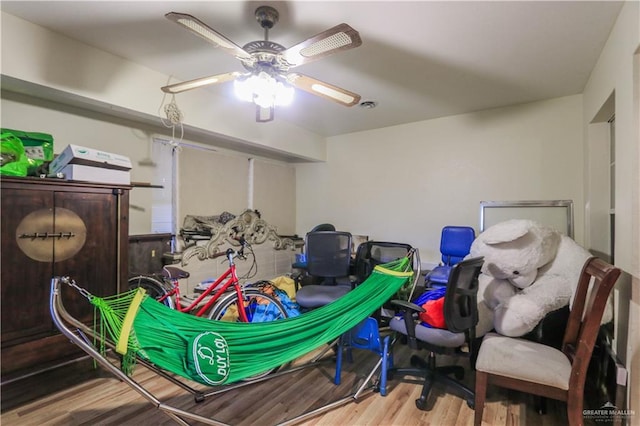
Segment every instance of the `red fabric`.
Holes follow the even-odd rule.
[[[425,312],[419,314],[419,319],[423,322],[435,328],[441,328],[445,329],[446,327],[443,310],[444,304],[444,297],[435,300],[431,300],[422,305],[425,310]]]

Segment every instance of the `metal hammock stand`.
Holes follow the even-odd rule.
[[[68,278],[55,277],[51,280],[50,311],[53,322],[63,335],[94,359],[98,364],[141,395],[151,404],[179,424],[190,425],[186,419],[210,425],[228,425],[225,423],[183,410],[162,401],[144,387],[133,378],[126,374],[91,342],[99,339],[110,352],[115,353],[116,344],[72,316],[65,309],[62,301],[60,288],[61,284],[70,282]],[[325,356],[338,344],[340,336],[322,351],[305,364],[287,367],[274,373],[252,380],[243,381],[221,386],[206,392],[193,387],[182,378],[165,371],[139,356],[136,361],[163,378],[193,395],[195,402],[201,402],[212,396],[312,367],[334,361],[332,356]],[[378,390],[380,377],[375,377],[383,363],[383,357],[380,357],[362,383],[350,394],[319,407],[278,423],[280,425],[292,425],[357,400]],[[413,280],[410,286],[412,294],[416,284],[421,275],[419,255],[415,249],[412,262],[415,266]],[[336,370],[335,382],[339,383],[340,370]],[[387,340],[385,347],[391,347]]]

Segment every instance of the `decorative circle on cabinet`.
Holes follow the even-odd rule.
[[[81,250],[85,243],[87,233],[85,224],[81,218],[71,210],[57,207],[53,209],[48,208],[35,211],[24,217],[16,229],[16,239],[18,246],[29,258],[43,262],[58,262],[71,258]]]

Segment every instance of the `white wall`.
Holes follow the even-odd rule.
[[[178,155],[180,159],[179,172],[179,226],[185,215],[216,215],[226,211],[237,215],[251,206],[260,212],[264,220],[276,227],[280,235],[292,235],[295,231],[295,169],[293,165],[273,160],[251,157],[244,154],[201,146],[200,150],[192,145],[181,149]],[[249,158],[253,159],[253,191],[250,195]]]
[[[588,140],[599,139],[591,133],[598,133],[598,126],[591,126],[598,113],[611,95],[615,93],[616,137],[616,180],[616,229],[620,231],[616,235],[616,264],[636,276],[640,276],[640,265],[638,265],[638,256],[634,256],[634,246],[637,251],[640,214],[638,207],[638,112],[637,107],[638,87],[634,85],[634,72],[638,74],[638,69],[634,69],[634,60],[640,41],[639,6],[638,2],[627,2],[622,11],[596,66],[591,75],[584,92],[584,116],[583,120]],[[598,154],[591,152],[591,157]]]
[[[607,102],[614,94],[615,102],[613,106],[616,119],[615,188],[615,262],[624,272],[615,289],[616,305],[615,350],[629,371],[628,408],[635,411],[635,416],[629,420],[632,424],[637,423],[640,407],[640,280],[640,2],[634,1],[625,3],[607,42],[584,90],[584,112],[585,144],[587,151],[586,162],[589,167],[594,167],[593,171],[587,169],[588,174],[595,175],[598,171],[594,158],[602,154],[602,144],[607,137],[599,123],[598,113],[608,107]],[[598,185],[591,179],[587,188],[587,201],[597,203]],[[599,241],[603,239],[596,226],[591,226],[591,241]],[[592,223],[597,222],[597,218],[593,218]]]
[[[280,163],[263,159],[256,159],[254,165],[254,194],[253,201],[254,209],[258,210],[269,223],[276,226],[280,235],[293,235],[296,231],[296,207],[295,192],[296,180],[295,169],[294,165]]]
[[[373,239],[406,242],[419,248],[423,262],[438,263],[440,232],[444,225],[469,225],[479,230],[479,202],[483,200],[528,200],[571,199],[575,204],[576,239],[581,243],[583,236],[582,95],[567,97],[449,117],[334,137],[327,141],[327,162],[320,164],[302,164],[297,166],[297,232],[302,234],[318,223],[332,222],[340,229],[366,235]]]

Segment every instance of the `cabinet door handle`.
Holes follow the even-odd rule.
[[[44,240],[48,238],[57,238],[59,239],[64,238],[69,239],[76,236],[73,232],[68,232],[48,233],[50,232],[40,233],[36,232],[31,234],[20,234],[19,238],[37,239],[39,238]]]

